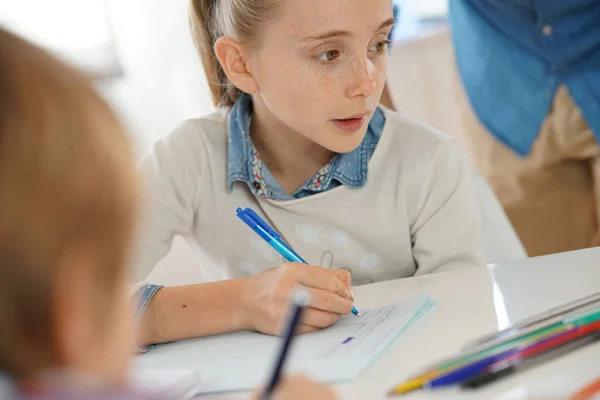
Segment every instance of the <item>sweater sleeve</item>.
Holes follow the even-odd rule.
[[[461,152],[452,140],[442,140],[434,156],[427,173],[423,176],[419,186],[419,202],[411,227],[413,254],[417,267],[416,275],[484,265],[479,208],[477,204],[472,186],[470,171]]]
[[[197,190],[202,184],[205,172],[200,160],[204,155],[192,122],[184,122],[165,138],[155,143],[150,151],[142,160],[139,168],[142,179],[143,194],[142,199],[141,221],[134,256],[134,282],[137,282],[131,290],[134,294],[142,287],[147,284],[144,280],[162,258],[169,252],[175,235],[185,235],[191,232],[197,207]]]

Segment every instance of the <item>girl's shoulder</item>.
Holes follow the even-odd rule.
[[[200,117],[185,120],[180,123],[169,133],[161,140],[165,142],[175,142],[190,145],[197,145],[201,143],[207,145],[223,144],[227,143],[227,138],[228,134],[227,129],[228,115],[223,111],[216,111]]]
[[[384,133],[388,133],[388,140],[404,143],[404,148],[413,153],[416,146],[425,149],[437,149],[438,147],[455,146],[456,142],[454,138],[423,123],[407,117],[398,112],[386,109],[382,107],[386,120],[384,128]]]
[[[397,112],[384,109],[386,120],[381,139],[377,149],[381,152],[383,157],[387,159],[391,158],[403,165],[420,166],[424,167],[431,166],[433,160],[438,159],[443,162],[457,162],[465,157],[455,139],[427,125],[404,116]]]
[[[227,116],[222,112],[218,111],[198,118],[184,120],[165,136],[153,143],[149,150],[142,159],[142,163],[152,163],[157,160],[171,163],[201,166],[206,160],[226,156],[227,146]]]

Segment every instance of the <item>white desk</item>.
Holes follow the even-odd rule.
[[[425,293],[437,301],[437,307],[404,336],[354,383],[338,386],[342,399],[384,399],[387,391],[397,383],[435,361],[453,355],[469,340],[506,326],[507,324],[585,296],[600,291],[600,248],[592,249],[488,266],[483,268],[436,274],[363,286],[354,289],[356,303],[362,307],[381,306],[418,293]],[[584,349],[526,372],[520,373],[477,391],[463,392],[456,388],[433,393],[421,391],[402,398],[406,400],[436,398],[450,399],[455,398],[500,399],[563,398],[571,394],[582,385],[600,374],[600,344],[594,344]],[[222,394],[224,395],[202,397],[206,399],[247,399],[247,394]]]

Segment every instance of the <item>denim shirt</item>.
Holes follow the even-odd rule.
[[[252,101],[249,95],[242,95],[233,107],[231,112],[228,135],[228,186],[231,191],[235,182],[239,181],[245,183],[254,194],[259,197],[282,201],[306,197],[318,192],[329,190],[341,185],[353,188],[359,188],[365,185],[367,180],[368,163],[379,140],[385,121],[382,110],[377,109],[373,115],[362,143],[352,152],[336,155],[311,178],[292,194],[288,194],[274,178],[262,161],[251,140],[249,132],[252,114]]]
[[[550,109],[556,91],[561,84],[565,84],[596,138],[600,140],[600,21],[600,0],[449,0],[449,13],[459,72],[472,107],[485,127],[498,139],[522,157],[528,154]]]
[[[252,101],[250,96],[242,95],[233,106],[229,116],[228,133],[228,154],[227,177],[229,190],[233,190],[233,185],[237,182],[247,185],[250,191],[257,197],[266,198],[283,201],[296,199],[332,189],[341,185],[353,188],[360,188],[367,183],[368,163],[374,152],[383,130],[385,123],[385,117],[381,109],[377,108],[372,116],[364,138],[360,145],[352,152],[336,155],[301,187],[292,194],[288,194],[275,179],[261,160],[251,140],[249,131],[252,115]],[[135,317],[135,324],[136,330],[150,300],[163,287],[159,285],[145,285],[137,291],[134,297]],[[140,348],[136,345],[134,332],[134,349],[143,352],[153,350],[157,345]]]

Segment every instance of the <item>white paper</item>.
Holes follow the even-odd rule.
[[[432,307],[434,302],[425,296],[416,296],[388,306],[367,310],[361,310],[362,318],[351,315],[343,317],[338,323],[324,330],[295,337],[285,368],[285,373],[304,373],[323,382],[333,383],[354,379],[380,355],[382,351]],[[231,334],[179,342],[163,346],[150,353],[138,357],[135,361],[137,368],[184,368],[197,370],[205,381],[211,381],[210,386],[203,388],[202,393],[245,390],[253,389],[264,384],[271,372],[271,368],[279,350],[281,339],[252,332],[240,332]]]
[[[130,386],[137,392],[145,393],[158,396],[162,398],[176,398],[180,400],[188,398],[202,390],[202,386],[199,373],[195,370],[191,369],[139,369],[135,368],[130,371]]]

